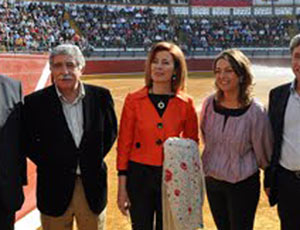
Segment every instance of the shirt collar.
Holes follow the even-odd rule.
[[[290,88],[290,94],[294,96],[296,98],[298,99],[296,100],[300,100],[300,97],[299,92],[298,94],[296,87],[297,89],[297,85],[298,83],[296,78],[294,81],[292,81]]]
[[[71,103],[67,101],[67,100],[60,91],[56,85],[55,86],[56,92],[60,100],[65,103],[74,105],[74,104],[78,103],[81,99],[83,99],[86,93],[85,94],[85,90],[82,82],[80,80],[79,85],[79,92],[75,100]]]
[[[293,80],[290,86],[290,91],[292,94],[296,93],[297,80],[295,78],[294,82]]]

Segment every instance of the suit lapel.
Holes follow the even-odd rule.
[[[2,81],[0,81],[0,127],[2,127],[2,126],[5,122],[7,116],[6,112],[7,108],[6,109],[7,105],[6,98],[4,90]]]
[[[51,121],[53,118],[53,123],[57,126],[59,130],[62,130],[62,133],[68,141],[72,141],[75,147],[76,145],[71,132],[68,126],[67,121],[64,114],[61,102],[56,92],[55,86],[53,84],[49,90],[49,105],[52,105],[48,108],[53,110],[50,112],[49,110],[49,114],[53,114],[54,115],[52,119],[51,117]]]
[[[284,119],[287,105],[290,94],[290,89],[291,85],[290,84],[283,88],[282,93],[281,93],[279,98],[277,98],[278,104],[279,120],[279,125],[281,132],[279,133],[283,133]]]
[[[5,83],[0,79],[0,128],[4,125],[10,113],[13,108],[14,101],[13,100],[12,91],[7,91],[7,87],[4,86]]]
[[[96,112],[94,108],[93,109],[94,101],[93,103],[94,98],[91,94],[91,92],[88,86],[84,84],[83,83],[85,91],[85,95],[82,102],[83,104],[83,135],[80,143],[80,147],[83,145],[87,138],[88,131],[90,130],[92,124],[93,118],[94,117]]]
[[[284,120],[287,104],[289,98],[290,92],[290,84],[286,85],[288,86],[282,88],[278,94],[275,99],[276,105],[277,105],[275,110],[272,111],[276,114],[273,114],[273,117],[276,117],[275,122],[276,120],[276,124],[274,128],[277,130],[274,133],[275,138],[275,142],[274,151],[275,149],[274,155],[272,159],[272,164],[276,164],[275,165],[279,164],[279,160],[281,155],[281,151],[283,134],[284,124]]]
[[[84,133],[90,129],[92,119],[91,118],[92,114],[93,97],[90,95],[91,93],[86,85],[84,85],[86,95],[85,96],[83,99],[83,121],[84,125],[83,130],[84,128]]]

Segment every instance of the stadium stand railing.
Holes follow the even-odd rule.
[[[252,0],[190,0],[190,4],[193,6],[202,6],[219,7],[221,6],[226,7],[243,7],[252,6]]]

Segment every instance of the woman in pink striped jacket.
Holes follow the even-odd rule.
[[[200,117],[200,124],[203,140],[205,146],[202,158],[206,180],[208,200],[213,217],[218,230],[252,230],[260,192],[259,168],[265,169],[269,164],[272,151],[272,138],[271,129],[266,112],[261,104],[251,97],[253,76],[251,72],[249,59],[240,51],[235,49],[230,49],[222,52],[214,61],[213,68],[216,80],[215,79],[216,92],[204,101]]]

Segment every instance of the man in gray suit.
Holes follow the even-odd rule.
[[[22,207],[24,199],[22,185],[26,183],[26,162],[25,157],[21,155],[20,145],[21,139],[21,116],[22,94],[21,83],[10,78],[0,75],[0,226],[1,230],[10,230],[14,229],[15,212]]]

